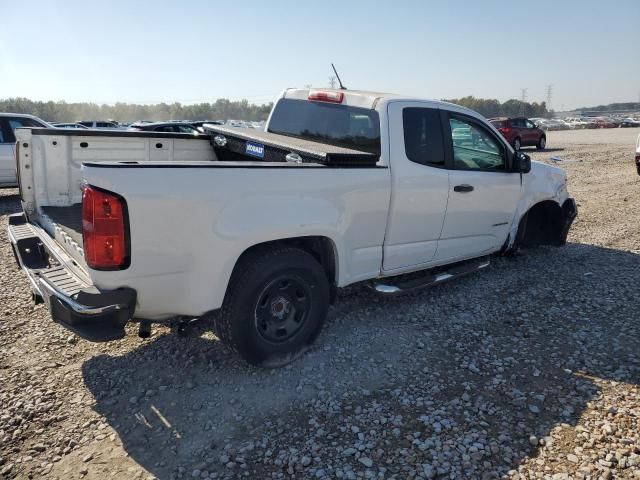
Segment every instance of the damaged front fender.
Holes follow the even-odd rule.
[[[532,162],[532,169],[530,173],[523,176],[522,196],[511,227],[508,244],[505,248],[506,252],[512,251],[521,246],[551,245],[560,246],[565,243],[570,228],[577,215],[577,209],[575,201],[568,195],[566,173],[560,168],[538,162]]]

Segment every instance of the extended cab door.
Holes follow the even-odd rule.
[[[521,189],[520,175],[509,171],[511,162],[510,151],[502,140],[483,122],[477,118],[451,111],[443,111],[443,129],[445,133],[445,149],[449,170],[449,198],[446,216],[435,260],[440,262],[461,260],[490,253],[499,250],[506,240],[519,200]]]
[[[445,162],[442,129],[439,111],[435,104],[427,102],[391,102],[388,106],[391,181],[392,191],[384,249],[383,271],[387,273],[411,269],[431,261],[435,255],[445,216],[449,191],[449,180]]]

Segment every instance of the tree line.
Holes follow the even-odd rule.
[[[462,97],[462,98],[446,100],[445,101],[463,106],[472,109],[487,118],[498,117],[514,117],[518,116],[533,117],[551,117],[552,111],[547,110],[546,102],[535,102],[531,103],[513,99],[508,100],[502,103],[495,99],[484,99],[471,96]]]
[[[219,99],[213,103],[204,103],[185,105],[178,103],[162,103],[150,105],[140,105],[120,102],[112,105],[89,103],[69,103],[62,101],[35,101],[25,98],[8,98],[0,101],[0,112],[22,113],[34,115],[48,122],[75,122],[83,120],[115,120],[119,122],[130,122],[142,120],[156,121],[167,120],[206,120],[233,119],[251,121],[257,121],[266,120],[273,104],[258,105],[250,104],[246,99],[238,101],[231,101],[227,99]]]
[[[640,111],[640,102],[625,102],[621,103],[614,103],[606,105],[601,105],[593,107],[582,107],[575,110],[586,111],[599,111],[603,112],[624,110],[631,111]]]
[[[266,120],[272,107],[272,103],[261,105],[250,104],[248,100],[232,101],[225,99],[219,99],[213,103],[204,103],[185,105],[177,102],[143,105],[120,102],[112,105],[89,103],[69,103],[62,101],[36,101],[19,97],[0,100],[0,112],[25,113],[35,115],[49,122],[74,122],[84,120],[105,120],[110,119],[122,122],[131,122],[141,120],[157,121],[166,120],[205,120],[232,119],[252,121]],[[545,102],[524,102],[514,99],[508,100],[502,103],[495,99],[485,99],[467,96],[462,98],[445,100],[474,110],[488,118],[502,116],[550,117],[553,113],[547,109]],[[593,109],[604,109],[610,106],[601,106]],[[625,106],[630,104],[615,104]]]

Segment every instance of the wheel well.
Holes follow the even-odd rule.
[[[337,254],[334,243],[330,238],[321,236],[305,236],[303,237],[297,237],[281,239],[265,242],[251,246],[243,252],[236,263],[236,267],[243,258],[252,253],[261,250],[269,249],[278,246],[286,246],[295,247],[305,251],[312,255],[320,264],[323,268],[327,276],[329,283],[334,291],[337,284]]]
[[[520,222],[517,235],[517,244],[524,246],[551,245],[561,246],[563,242],[563,215],[562,208],[554,201],[548,200],[536,204],[523,216]]]

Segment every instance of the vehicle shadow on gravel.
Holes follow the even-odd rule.
[[[344,290],[318,342],[306,355],[283,369],[266,370],[249,367],[224,349],[203,324],[185,338],[162,334],[121,356],[100,355],[83,363],[83,379],[96,401],[94,408],[116,430],[129,456],[159,478],[191,478],[194,468],[231,478],[250,471],[249,478],[265,478],[275,471],[297,478],[335,476],[337,471],[362,472],[384,466],[388,477],[452,475],[458,478],[492,478],[506,473],[554,442],[561,442],[568,425],[575,425],[588,403],[598,397],[608,383],[640,385],[639,326],[636,302],[640,272],[640,254],[580,244],[570,244],[563,248],[540,248],[512,259],[498,258],[487,271],[408,296],[389,299],[373,297],[368,289],[358,286]]]

